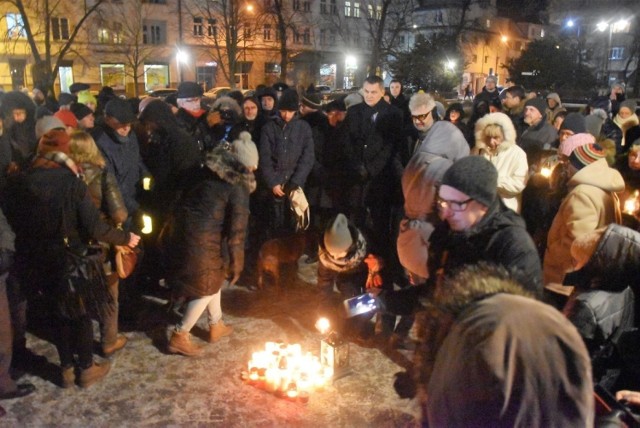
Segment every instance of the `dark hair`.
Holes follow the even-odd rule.
[[[515,85],[505,89],[506,92],[512,95],[512,97],[517,97],[521,99],[519,100],[524,100],[525,98],[525,89],[521,86]]]
[[[401,81],[397,79],[396,80],[395,78],[390,81],[390,85],[392,83],[399,83],[401,87],[401,91],[403,89],[403,85]]]
[[[139,115],[140,122],[151,122],[155,124],[160,128],[166,131],[178,127],[177,119],[173,114],[170,105],[163,101],[158,99],[150,102]]]
[[[376,75],[369,75],[365,80],[366,83],[371,84],[377,84],[384,88],[384,82],[382,78]]]
[[[460,119],[464,118],[465,114],[463,106],[461,103],[452,103],[447,109],[443,120],[450,121],[450,113],[453,111],[457,111],[460,115]]]

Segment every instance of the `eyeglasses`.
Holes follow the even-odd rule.
[[[424,122],[428,117],[431,113],[432,112],[428,112],[428,113],[420,115],[413,115],[411,116],[413,121],[415,121]]]
[[[446,209],[450,209],[455,212],[461,212],[466,210],[470,202],[473,201],[473,197],[463,201],[455,201],[443,199],[438,196],[436,203],[438,208],[442,210]]]

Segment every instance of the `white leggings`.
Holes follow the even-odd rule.
[[[218,323],[222,317],[221,302],[221,292],[219,291],[212,295],[193,300],[188,303],[186,311],[181,321],[176,326],[176,331],[185,331],[189,332],[197,322],[204,311],[207,309],[209,325],[212,325]]]

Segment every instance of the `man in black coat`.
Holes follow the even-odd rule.
[[[352,184],[346,191],[350,193],[349,197],[352,202],[350,216],[355,225],[360,228],[366,225],[369,213],[373,230],[375,252],[388,259],[387,253],[394,245],[390,242],[391,220],[391,208],[394,192],[394,177],[393,161],[396,153],[402,145],[402,113],[383,99],[385,85],[379,76],[370,76],[365,81],[363,87],[364,102],[349,108],[343,126],[342,147],[344,147],[348,173],[352,178]]]
[[[435,282],[441,275],[449,275],[462,266],[483,261],[504,267],[530,292],[538,297],[542,297],[542,271],[539,256],[535,246],[525,227],[525,223],[519,215],[505,206],[497,195],[497,170],[488,160],[479,156],[468,156],[458,160],[448,169],[443,178],[438,192],[437,205],[440,216],[446,221],[436,227],[430,238],[429,265],[430,281]]]

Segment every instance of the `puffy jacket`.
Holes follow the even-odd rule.
[[[286,184],[289,188],[303,187],[310,172],[314,165],[314,146],[311,129],[307,123],[295,117],[287,123],[277,115],[263,127],[259,147],[259,173],[262,180],[269,190],[278,185]]]
[[[223,148],[217,148],[207,154],[205,165],[194,179],[194,186],[186,192],[177,204],[166,250],[169,264],[169,281],[179,294],[190,297],[202,297],[214,294],[219,291],[228,272],[225,272],[222,249],[226,241],[230,258],[229,273],[239,274],[244,268],[244,246],[249,214],[249,195],[256,187],[254,175],[231,154]]]
[[[572,270],[573,265],[570,250],[572,244],[576,237],[613,223],[621,223],[621,217],[619,201],[616,192],[624,191],[624,182],[620,173],[616,170],[609,167],[605,159],[601,159],[578,171],[569,181],[569,193],[564,199],[554,219],[549,232],[547,242],[547,247],[544,258],[544,285],[552,283],[561,284],[566,273]],[[562,292],[563,288],[556,291]]]

